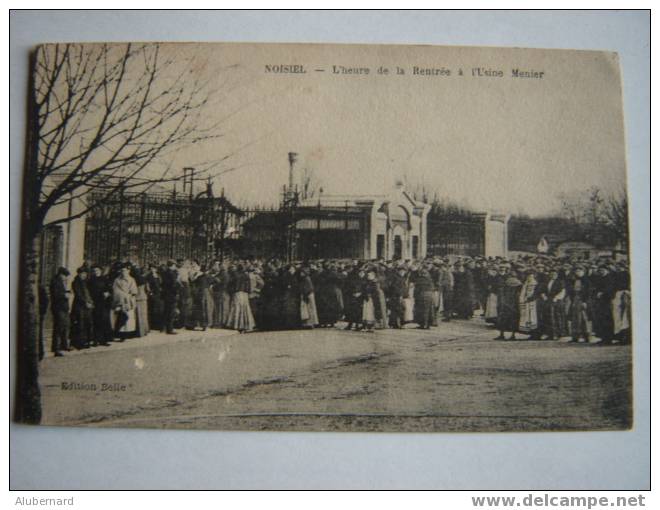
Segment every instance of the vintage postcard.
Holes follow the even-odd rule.
[[[193,43],[59,44],[36,47],[31,58],[24,186],[16,420],[47,425],[262,430],[450,432],[624,430],[632,427],[632,343],[626,164],[619,57],[609,52],[504,48],[372,45]]]

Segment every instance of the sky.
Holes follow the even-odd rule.
[[[205,122],[218,124],[220,138],[180,149],[159,164],[182,168],[190,165],[212,175],[216,194],[222,187],[229,198],[239,204],[276,204],[288,176],[288,152],[298,152],[297,175],[305,168],[313,172],[327,194],[380,194],[390,192],[396,181],[405,179],[409,185],[423,183],[431,193],[478,210],[542,215],[557,211],[559,195],[599,185],[606,193],[616,193],[625,186],[625,153],[618,59],[611,53],[576,51],[414,46],[316,45],[163,44],[162,53],[191,68],[207,81],[211,99],[201,114]],[[306,74],[267,73],[266,65],[303,65]],[[543,72],[543,78],[511,78],[513,68]],[[333,74],[334,67],[369,68],[369,74]],[[450,71],[450,76],[412,74],[412,67]],[[502,77],[485,76],[491,71],[502,71]],[[388,75],[376,73],[381,66],[390,70]],[[481,68],[482,77],[473,76],[473,68]],[[396,74],[397,65],[406,73]]]

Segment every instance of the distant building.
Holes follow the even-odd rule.
[[[243,224],[243,233],[246,237],[246,246],[253,246],[255,257],[270,250],[271,255],[278,249],[296,259],[348,258],[365,259],[416,259],[426,257],[427,238],[426,219],[430,206],[415,200],[407,193],[402,185],[398,185],[390,194],[378,195],[323,195],[303,201],[290,210],[258,214]]]
[[[509,248],[510,252],[527,253],[545,253],[558,256],[573,256],[583,259],[591,259],[603,256],[625,257],[626,249],[618,239],[615,232],[603,225],[580,224],[564,218],[538,218],[512,217],[509,222]]]

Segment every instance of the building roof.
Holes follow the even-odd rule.
[[[322,194],[318,196],[301,201],[300,206],[304,208],[319,207],[326,209],[337,209],[349,207],[359,208],[363,209],[372,207],[375,205],[379,207],[385,203],[396,203],[401,204],[407,202],[408,207],[419,209],[430,209],[429,205],[423,202],[415,200],[402,186],[398,186],[389,194],[367,194],[363,195],[355,194]]]

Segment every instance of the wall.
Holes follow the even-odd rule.
[[[484,226],[485,232],[484,255],[487,257],[506,257],[508,254],[508,216],[502,215],[487,215]]]

